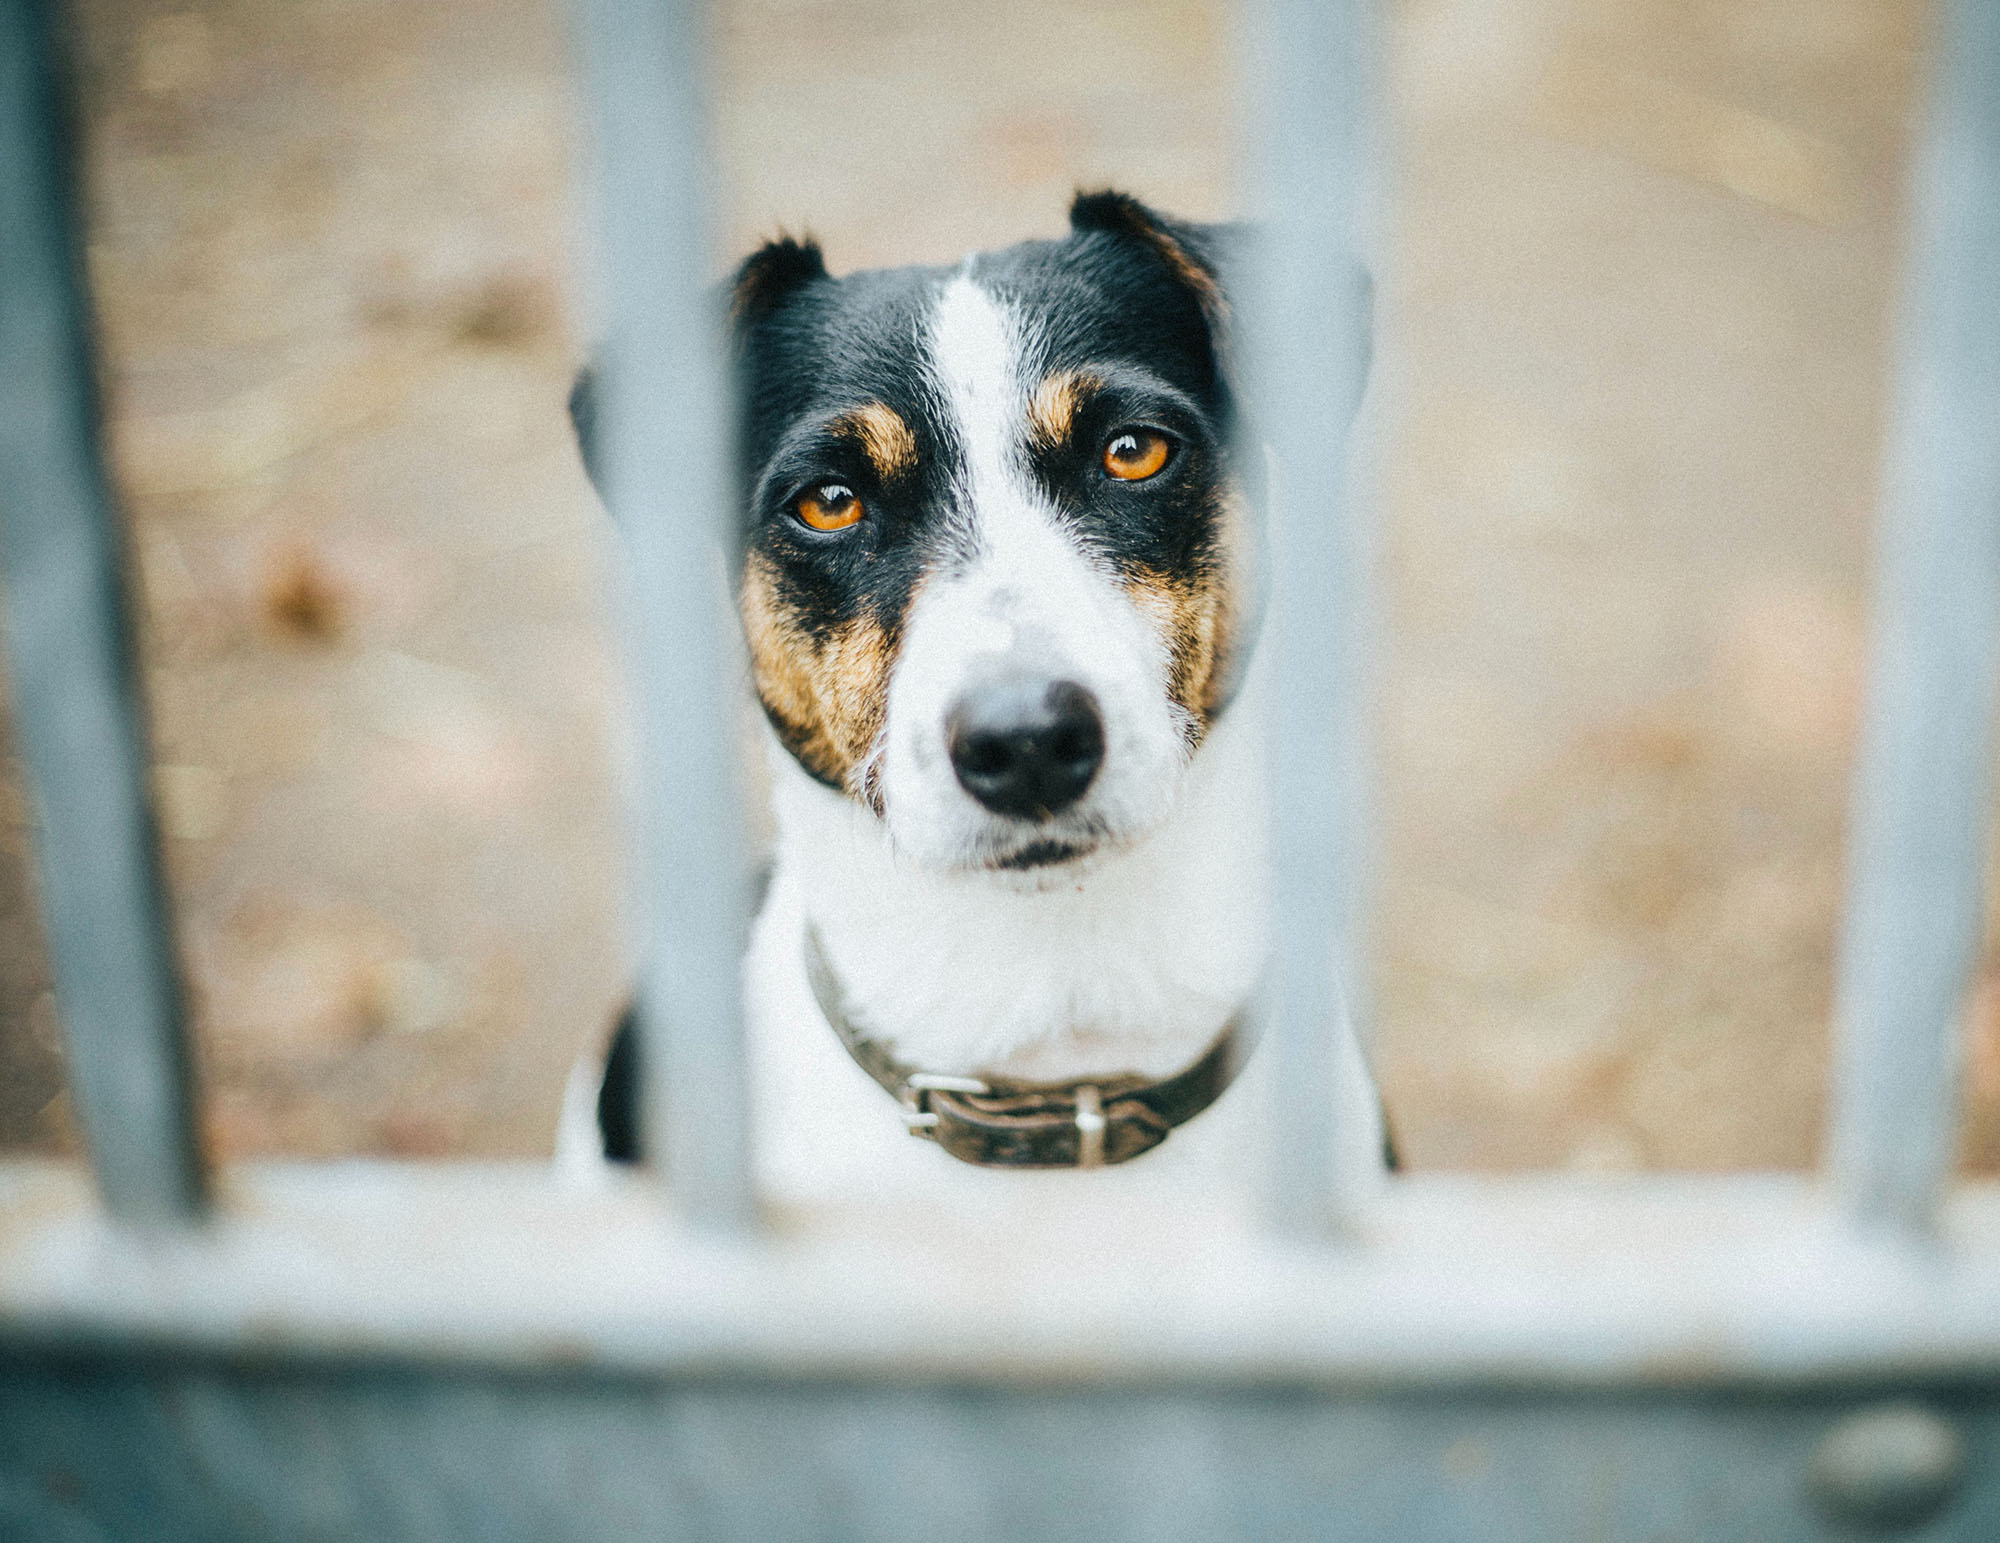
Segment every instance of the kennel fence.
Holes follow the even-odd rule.
[[[612,324],[603,425],[609,495],[634,563],[642,744],[673,734],[673,817],[647,824],[649,1133],[663,1171],[578,1194],[535,1165],[257,1163],[215,1174],[202,1165],[181,997],[144,790],[144,741],[96,413],[78,211],[53,3],[4,0],[0,22],[0,554],[17,727],[36,804],[41,883],[72,1087],[96,1182],[57,1163],[0,1163],[0,1538],[453,1538],[1040,1538],[1783,1539],[1892,1533],[1967,1540],[2000,1537],[2000,1186],[1948,1183],[1955,1122],[1954,1035],[1980,920],[2000,602],[2000,5],[1948,3],[1914,201],[1916,226],[1885,483],[1872,689],[1855,801],[1831,1126],[1823,1176],[1482,1177],[1345,1171],[1333,1132],[1328,1041],[1337,965],[1353,966],[1366,826],[1364,715],[1367,550],[1360,517],[1278,487],[1271,527],[1279,695],[1275,1129],[1285,1132],[1262,1219],[1108,1210],[1086,1186],[1034,1217],[760,1222],[752,1188],[736,980],[747,898],[727,735],[732,640],[720,563],[684,563],[669,530],[720,530],[723,434],[703,313],[701,7],[688,0],[588,0],[581,29],[600,134],[603,282]],[[1250,15],[1257,186],[1271,193],[1251,348],[1277,464],[1302,464],[1360,396],[1366,344],[1346,297],[1367,170],[1368,7],[1271,0]]]

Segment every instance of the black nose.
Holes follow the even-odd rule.
[[[973,797],[993,812],[1025,819],[1042,819],[1072,805],[1090,785],[1104,756],[1103,722],[1093,695],[1081,685],[1068,681],[1017,679],[989,683],[970,690],[953,705],[945,724],[950,757],[958,780]]]

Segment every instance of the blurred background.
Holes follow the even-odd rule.
[[[1382,828],[1375,984],[1381,1073],[1406,1156],[1417,1167],[1804,1167],[1818,1148],[1847,780],[1864,651],[1871,513],[1899,263],[1901,208],[1929,11],[1906,0],[1403,0],[1386,8],[1385,193],[1376,253],[1383,571]],[[624,716],[611,617],[617,547],[578,466],[561,404],[589,336],[581,130],[565,8],[532,0],[78,0],[97,289],[114,463],[131,520],[168,860],[195,1002],[212,1143],[222,1155],[546,1153],[570,1060],[599,1043],[624,991]],[[1230,16],[1219,4],[723,0],[717,6],[718,269],[778,229],[817,233],[835,269],[926,260],[1059,230],[1073,188],[1114,183],[1189,218],[1234,214]],[[0,799],[0,1146],[74,1147],[32,892],[27,804],[12,784]],[[1967,1164],[2000,1166],[2000,934],[1967,1014]]]

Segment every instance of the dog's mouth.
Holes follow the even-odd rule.
[[[1056,871],[1084,865],[1110,848],[1123,844],[1119,833],[1097,815],[1076,810],[1058,818],[1029,825],[1024,822],[993,822],[978,842],[967,866],[990,873],[1048,877]]]
[[[1001,871],[1022,872],[1057,867],[1078,861],[1096,852],[1101,844],[1096,841],[1078,841],[1054,839],[1035,840],[991,860],[988,866]]]

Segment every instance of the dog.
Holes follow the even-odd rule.
[[[831,274],[813,242],[775,239],[741,263],[727,292],[741,501],[740,610],[774,783],[777,853],[744,968],[761,1187],[768,1198],[814,1205],[902,1187],[962,1193],[997,1169],[1116,1169],[1153,1149],[1253,1167],[1268,1140],[1232,1086],[1255,1039],[1270,938],[1258,510],[1267,473],[1238,377],[1232,285],[1247,239],[1242,227],[1175,222],[1118,191],[1078,195],[1064,236],[971,256],[958,265]],[[607,1060],[573,1078],[561,1145],[568,1157],[638,1157],[636,1038],[627,1022]],[[1340,1130],[1368,1154],[1385,1149],[1380,1103],[1352,1029],[1340,1024]],[[1346,425],[1328,425],[1328,463],[1292,475],[1340,479]],[[571,401],[589,462],[590,378]]]

